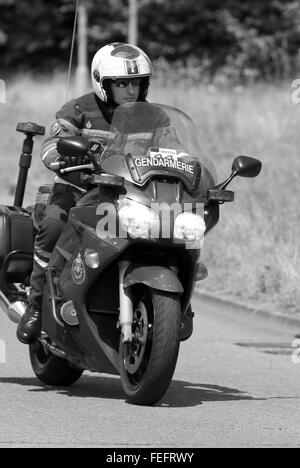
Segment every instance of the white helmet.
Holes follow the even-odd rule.
[[[102,101],[107,102],[107,93],[103,86],[103,81],[106,79],[112,79],[133,77],[151,77],[152,73],[152,66],[149,58],[139,47],[123,43],[112,43],[99,49],[93,59],[91,69],[91,78],[94,92]],[[144,93],[146,98],[147,88]]]

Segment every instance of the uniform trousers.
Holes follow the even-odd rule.
[[[45,273],[50,257],[68,219],[69,212],[72,207],[76,206],[77,202],[82,198],[83,193],[71,185],[55,183],[49,202],[45,210],[45,215],[38,233],[35,240],[34,253],[34,260],[33,269],[30,280],[30,284],[29,303],[32,307],[41,311],[42,305],[43,291],[46,279]]]

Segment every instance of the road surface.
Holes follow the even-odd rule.
[[[259,318],[242,318],[239,322],[230,316],[223,316],[221,311],[211,310],[207,306],[204,311],[198,298],[193,302],[196,314],[194,334],[189,341],[182,343],[174,379],[164,398],[154,407],[138,407],[127,403],[118,377],[86,373],[76,385],[67,389],[51,389],[44,386],[33,375],[29,361],[27,347],[17,342],[15,335],[15,326],[0,310],[0,340],[1,348],[0,361],[0,447],[106,447],[116,448],[147,447],[151,448],[218,447],[300,447],[300,362],[299,353],[290,346],[295,339],[293,334],[260,328]],[[6,346],[5,357],[3,346],[5,342]]]

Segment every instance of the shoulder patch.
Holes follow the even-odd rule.
[[[50,134],[52,137],[56,136],[60,133],[62,129],[61,125],[57,122],[53,123],[50,129]]]

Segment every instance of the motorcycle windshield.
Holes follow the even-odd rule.
[[[118,107],[115,111],[111,127],[110,139],[101,157],[101,165],[104,172],[121,176],[137,185],[143,185],[150,179],[154,177],[172,178],[182,181],[191,193],[199,188],[200,181],[205,177],[209,179],[209,185],[217,184],[216,172],[213,164],[209,159],[199,138],[197,129],[191,118],[183,112],[175,108],[165,105],[139,102],[124,104]]]

